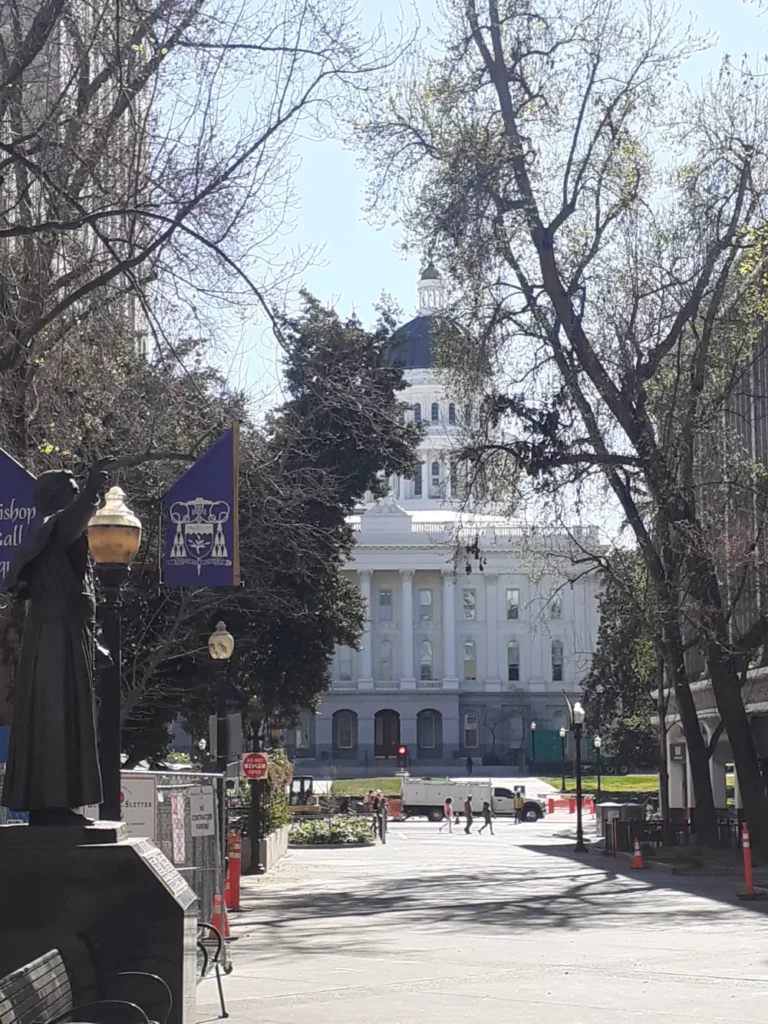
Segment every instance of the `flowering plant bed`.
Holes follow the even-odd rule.
[[[330,821],[326,819],[302,822],[291,827],[289,835],[289,845],[294,846],[364,846],[373,844],[370,821],[360,818],[333,817]]]

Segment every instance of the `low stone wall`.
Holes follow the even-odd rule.
[[[261,862],[267,872],[272,870],[288,850],[289,825],[286,825],[269,834],[266,838],[260,841]],[[253,873],[255,866],[252,862],[252,846],[250,838],[244,837],[242,841],[242,869],[244,874]]]

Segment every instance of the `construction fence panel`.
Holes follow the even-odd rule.
[[[222,847],[220,837],[219,776],[201,773],[171,772],[167,773],[154,773],[157,781],[156,844],[174,865],[199,898],[198,912],[200,920],[211,921],[214,900],[220,880]]]

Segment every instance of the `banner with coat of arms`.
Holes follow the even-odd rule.
[[[162,562],[164,584],[170,586],[240,586],[238,519],[238,491],[239,427],[235,424],[168,490],[163,499],[163,532],[164,544]]]

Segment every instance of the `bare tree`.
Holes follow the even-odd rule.
[[[761,308],[749,301],[764,273],[759,245],[768,205],[765,83],[724,71],[696,94],[674,81],[681,63],[702,45],[665,3],[637,7],[614,0],[469,0],[446,9],[445,53],[424,58],[373,111],[362,133],[385,182],[376,195],[404,200],[413,241],[449,271],[462,298],[453,312],[475,371],[495,380],[487,410],[491,425],[514,423],[513,435],[503,443],[537,483],[551,490],[564,484],[588,488],[598,476],[646,561],[657,611],[652,634],[675,694],[688,745],[700,833],[714,842],[715,819],[705,746],[689,684],[705,668],[733,751],[747,815],[762,844],[768,843],[768,807],[741,691],[742,672],[766,637],[766,618],[758,599],[765,518],[764,449],[759,442],[764,414],[759,386],[765,366]],[[457,345],[446,361],[458,365]]]
[[[40,366],[82,340],[86,325],[91,343],[107,344],[116,331],[133,333],[139,349],[151,337],[163,359],[174,360],[177,342],[186,335],[211,337],[269,310],[271,293],[284,286],[294,261],[280,255],[278,240],[293,202],[291,146],[300,123],[319,136],[327,129],[332,106],[339,110],[365,83],[366,73],[387,63],[374,43],[359,36],[348,0],[281,0],[274,4],[244,0],[162,0],[151,4],[138,0],[8,0],[0,30],[0,364],[5,409],[0,441],[21,457],[27,454],[30,419],[37,415],[36,380]]]

